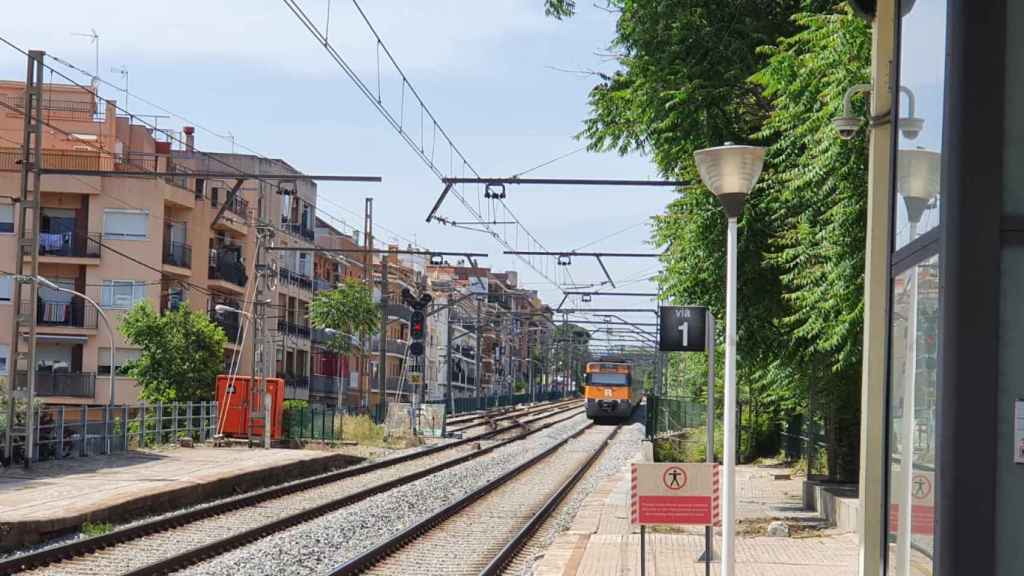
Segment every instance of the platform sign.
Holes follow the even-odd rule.
[[[631,523],[639,525],[720,525],[720,488],[719,465],[710,463],[633,463],[631,473]]]
[[[659,310],[660,321],[659,330],[659,350],[665,352],[679,351],[686,352],[705,352],[707,336],[706,331],[707,308],[699,306],[661,306]]]
[[[423,377],[422,373],[416,372],[410,372],[408,375],[409,383],[413,385],[422,385],[423,381]]]

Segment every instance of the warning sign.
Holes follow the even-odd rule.
[[[934,534],[934,471],[914,469],[910,480],[911,514],[910,522],[912,534],[929,535]],[[890,505],[890,532],[895,533],[899,530],[900,518],[900,506],[897,502]]]
[[[631,476],[631,520],[633,524],[648,525],[719,525],[719,466],[715,464],[693,463],[637,463],[632,465]]]

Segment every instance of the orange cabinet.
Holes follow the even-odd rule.
[[[253,411],[263,414],[263,397],[250,398],[251,377],[239,376],[219,375],[216,382],[218,409],[223,422],[220,428],[224,435],[234,437],[247,437],[249,433],[249,414]],[[265,378],[267,388],[271,398],[271,439],[280,439],[283,435],[283,419],[284,381],[279,378]],[[252,434],[260,438],[263,434],[262,418],[255,419]],[[250,401],[255,402],[250,410]]]

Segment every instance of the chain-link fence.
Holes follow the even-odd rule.
[[[647,433],[653,442],[656,461],[697,462],[704,461],[706,437],[706,416],[705,405],[688,397],[676,396],[661,396],[649,394],[646,401]]]

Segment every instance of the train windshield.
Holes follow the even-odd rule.
[[[590,384],[595,385],[628,385],[628,376],[626,373],[618,372],[594,372],[589,374],[590,380]]]

